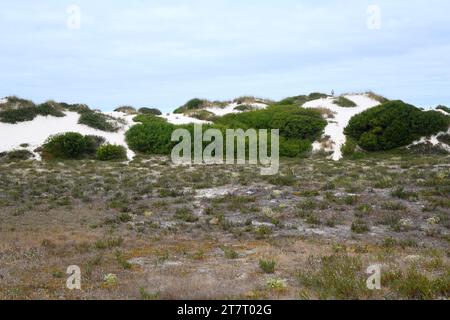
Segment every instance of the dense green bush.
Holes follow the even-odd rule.
[[[149,108],[143,107],[145,108],[141,108],[137,111],[142,114],[155,115],[157,116],[162,115],[162,112],[159,110],[155,108]]]
[[[42,148],[42,156],[46,159],[79,159],[95,157],[96,152],[99,146],[105,141],[102,137],[92,136],[84,136],[75,132],[68,132],[66,133],[60,134],[49,137]]]
[[[186,112],[184,111],[199,109],[203,107],[204,107],[207,102],[208,101],[201,99],[195,98],[188,101],[188,102],[174,111],[174,113],[178,113],[180,114]]]
[[[148,117],[144,118],[139,116],[143,123],[134,126],[127,131],[125,135],[128,146],[134,151],[147,154],[158,154],[165,155],[170,154],[173,146],[171,139],[172,132],[176,129],[176,126],[163,121],[156,120],[156,117]]]
[[[280,129],[280,155],[286,157],[295,157],[304,156],[310,152],[312,147],[312,142],[321,136],[327,122],[321,116],[319,112],[300,108],[293,106],[276,106],[262,110],[252,111],[240,114],[230,114],[216,119],[214,125],[203,125],[203,131],[213,128],[220,129],[224,134],[227,128],[248,130],[249,129]],[[173,131],[178,128],[184,128],[193,133],[194,129],[194,124],[179,126],[170,124],[165,120],[157,117],[145,115],[139,115],[133,120],[142,123],[131,128],[126,134],[126,140],[130,148],[137,152],[152,154],[169,154],[176,143],[171,142],[171,136]],[[205,141],[204,146],[208,144]]]
[[[117,145],[106,144],[99,147],[96,154],[96,158],[101,161],[126,160],[127,160],[127,154],[126,150],[123,146]]]
[[[265,109],[236,114],[229,114],[216,119],[214,123],[232,128],[249,129],[280,129],[280,136],[290,139],[294,139],[315,141],[320,138],[327,123],[318,111],[309,109],[305,109],[294,106],[272,106]]]
[[[311,141],[307,140],[289,139],[283,138],[285,137],[280,137],[279,143],[280,143],[279,155],[282,157],[293,158],[299,157],[303,157],[308,156],[312,149]]]
[[[64,117],[66,115],[59,110],[56,106],[49,102],[47,102],[37,106],[24,107],[20,107],[16,109],[7,109],[0,112],[0,121],[2,122],[15,124],[20,122],[31,121],[39,115],[44,116]]]
[[[357,106],[358,105],[349,99],[344,97],[345,96],[341,96],[332,102],[335,104],[341,107],[352,108]]]
[[[113,118],[101,113],[92,111],[87,111],[81,113],[78,123],[89,126],[89,127],[103,131],[110,132],[116,132],[119,128],[117,124]]]
[[[134,107],[130,106],[120,106],[113,111],[117,112],[121,112],[127,114],[135,114],[139,113],[137,111]]]
[[[421,137],[431,135],[443,131],[447,131],[450,123],[449,117],[435,111],[431,111],[425,112],[411,105],[406,104],[401,101],[390,101],[355,116],[351,119],[349,124],[345,129],[345,134],[356,140],[359,146],[368,151],[390,150],[399,147],[408,145]]]

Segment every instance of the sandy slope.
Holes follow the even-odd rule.
[[[237,103],[230,103],[230,104],[223,108],[218,107],[214,107],[206,108],[206,110],[216,115],[217,116],[222,116],[233,113],[240,113],[243,111],[236,110],[234,109],[240,105]],[[263,109],[267,107],[267,105],[263,103],[253,103],[249,104],[245,104],[253,107],[256,109]]]
[[[335,113],[335,118],[328,120],[328,125],[325,129],[324,136],[329,136],[333,144],[332,151],[333,153],[331,158],[336,161],[342,158],[341,146],[345,144],[346,140],[344,129],[348,124],[351,118],[355,115],[380,104],[380,103],[364,94],[358,95],[346,95],[345,97],[351,100],[357,104],[357,107],[351,108],[347,108],[341,107],[333,103],[334,99],[330,97],[311,101],[306,103],[303,107],[308,108],[314,108],[323,107],[329,109]],[[320,144],[315,143],[313,148],[317,151],[320,147]]]
[[[205,124],[209,123],[209,122],[190,117],[182,114],[178,114],[171,113],[160,116],[168,120],[168,122],[176,125],[180,125],[193,123],[198,124]]]

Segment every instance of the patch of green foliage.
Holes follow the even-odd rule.
[[[280,129],[280,136],[290,139],[295,139],[315,141],[320,138],[327,123],[318,111],[306,109],[288,105],[282,106],[271,106],[265,109],[236,114],[230,114],[217,118],[215,123],[230,128],[247,130],[248,129]]]
[[[231,114],[215,119],[215,125],[203,125],[203,130],[205,131],[211,128],[219,129],[223,134],[228,128],[245,130],[252,129],[280,129],[280,155],[286,157],[298,157],[304,155],[311,151],[313,141],[320,137],[327,123],[317,111],[304,109],[293,106],[276,106],[261,110],[251,111],[246,113],[236,114]],[[133,127],[126,133],[126,140],[130,148],[137,152],[149,154],[160,154],[165,155],[169,154],[176,143],[171,141],[171,135],[174,130],[180,128],[186,129],[193,134],[195,125],[174,125],[169,123],[164,119],[147,115],[139,115],[134,118],[135,122],[142,123]],[[270,138],[268,144],[270,149]]]
[[[55,135],[48,138],[42,149],[42,154],[43,158],[48,160],[55,159],[74,159],[93,158],[100,144],[104,141],[103,138],[94,136],[84,136],[78,133],[72,132],[67,132],[67,133]]]
[[[17,100],[12,100],[16,102],[13,104],[9,99],[7,104],[4,108],[4,110],[0,112],[0,122],[15,124],[20,122],[31,121],[39,115],[44,116],[64,117],[66,115],[58,108],[57,104],[53,104],[51,101],[36,106],[32,105],[31,101],[19,99]]]
[[[153,108],[149,108],[143,107],[138,110],[139,113],[149,115],[153,115],[157,116],[162,115],[162,113],[159,109]]]
[[[174,145],[171,141],[172,132],[176,129],[176,126],[169,123],[163,119],[152,116],[145,115],[141,115],[134,118],[134,121],[141,122],[141,124],[135,125],[126,132],[125,136],[128,146],[134,151],[146,154],[153,154],[166,155],[170,154]]]
[[[185,104],[174,111],[174,113],[176,113],[180,114],[190,110],[202,109],[200,108],[204,107],[207,102],[207,101],[202,99],[196,98],[194,98],[185,103]]]
[[[126,150],[123,146],[117,145],[106,144],[101,146],[97,149],[96,156],[97,160],[104,161],[114,161],[127,160],[127,154]]]
[[[128,114],[136,114],[137,112],[135,108],[131,106],[122,106],[117,108],[113,111],[118,112],[122,112]]]
[[[311,93],[308,95],[300,95],[286,98],[278,102],[277,105],[290,105],[303,106],[305,103],[310,101],[328,97],[328,95],[326,94],[314,92],[315,93]]]
[[[450,121],[448,117],[436,111],[431,111],[425,112],[413,106],[400,101],[389,101],[355,116],[351,119],[349,124],[345,129],[345,134],[356,140],[359,146],[368,151],[373,151],[390,150],[399,147],[408,145],[421,137],[435,134],[442,131],[447,131]]]
[[[114,118],[108,116],[98,112],[91,111],[87,111],[81,113],[78,123],[81,124],[86,125],[92,128],[108,132],[116,132],[119,128]]]
[[[357,106],[358,105],[349,99],[343,96],[341,96],[332,102],[335,104],[341,107],[352,108]]]
[[[201,120],[208,121],[212,121],[216,117],[215,114],[206,110],[200,109],[202,110],[195,110],[187,113],[188,116],[194,118]]]

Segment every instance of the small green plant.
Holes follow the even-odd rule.
[[[269,279],[266,284],[269,289],[276,290],[282,290],[286,289],[287,286],[285,281],[280,279]]]
[[[269,274],[273,274],[275,272],[276,262],[273,260],[267,260],[261,259],[259,262],[259,266],[261,270],[265,273]]]
[[[96,153],[96,158],[101,161],[114,161],[127,160],[127,154],[126,150],[123,146],[117,145],[106,144],[99,147]]]
[[[309,260],[309,269],[298,273],[298,279],[300,283],[308,288],[316,291],[321,299],[360,299],[367,291],[365,284],[366,278],[362,271],[362,262],[358,257],[354,257],[342,254],[335,254],[330,256],[322,257],[318,266],[317,261],[313,256]]]
[[[226,259],[236,259],[240,256],[239,255],[234,249],[229,247],[224,246],[221,248],[224,253]]]
[[[350,108],[356,107],[358,105],[351,100],[343,96],[340,96],[340,97],[333,101],[333,103],[341,107]]]
[[[115,132],[120,128],[117,124],[117,120],[104,114],[97,112],[91,111],[87,111],[81,113],[78,123],[81,124],[86,125],[92,128],[108,132]]]
[[[146,288],[141,287],[139,290],[141,300],[146,300],[150,301],[155,300],[159,300],[160,298],[160,293],[149,293],[144,289]]]
[[[355,233],[359,234],[368,233],[366,232],[370,231],[370,227],[364,221],[360,220],[357,220],[353,222],[351,226],[351,230]]]
[[[118,250],[115,252],[116,260],[122,268],[127,270],[132,268],[132,266],[124,257],[122,253]]]
[[[176,219],[184,221],[184,222],[193,223],[197,221],[198,221],[198,217],[197,217],[193,214],[191,209],[187,208],[180,208],[176,210],[175,217]]]

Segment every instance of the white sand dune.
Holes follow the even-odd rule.
[[[199,124],[206,124],[210,122],[206,121],[205,121],[194,118],[182,114],[178,114],[171,113],[161,116],[162,118],[166,119],[169,123],[177,125],[192,124],[190,123]]]
[[[15,124],[0,123],[0,134],[1,138],[0,145],[0,152],[9,151],[19,148],[21,144],[26,144],[30,145],[26,149],[32,152],[46,141],[49,136],[67,132],[77,132],[84,135],[94,135],[104,137],[108,143],[121,145],[127,148],[127,154],[129,159],[133,159],[134,153],[128,147],[125,141],[124,133],[132,124],[132,116],[128,116],[118,113],[108,113],[111,115],[122,118],[127,123],[117,132],[106,132],[95,129],[89,127],[78,123],[80,115],[74,112],[65,112],[66,116],[61,118],[51,117],[37,116],[34,120]],[[35,157],[39,158],[38,153]]]
[[[332,154],[331,158],[336,161],[342,159],[341,147],[346,143],[346,137],[344,133],[344,130],[352,117],[364,111],[380,104],[379,102],[371,98],[365,94],[357,94],[353,95],[345,95],[346,98],[357,104],[357,107],[350,108],[340,107],[332,102],[336,99],[331,97],[314,100],[306,103],[302,107],[309,108],[317,108],[321,107],[326,108],[335,113],[335,119],[328,119],[328,124],[325,130],[324,136],[329,136],[333,144],[332,149]],[[314,146],[316,150],[320,148],[320,144],[315,142]]]
[[[217,116],[223,116],[229,114],[235,113],[239,113],[243,112],[235,109],[241,104],[235,103],[230,103],[230,104],[223,108],[219,107],[211,107],[204,109],[216,115]],[[267,107],[267,104],[261,103],[252,103],[248,104],[244,104],[250,106],[256,109],[263,109]]]

